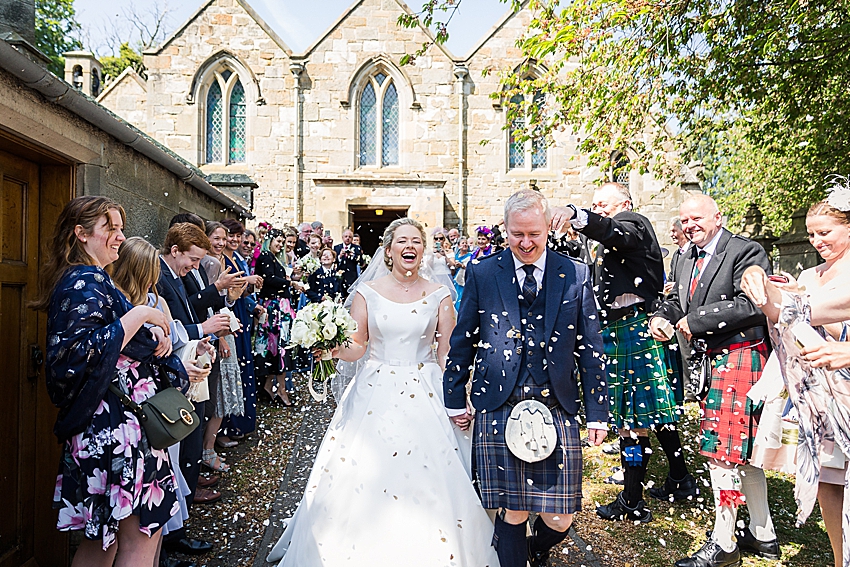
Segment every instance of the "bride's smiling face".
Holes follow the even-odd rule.
[[[393,263],[393,267],[398,269],[403,273],[410,271],[415,271],[417,270],[424,254],[424,245],[422,236],[420,232],[415,226],[409,225],[402,225],[395,229],[393,240],[388,253]]]

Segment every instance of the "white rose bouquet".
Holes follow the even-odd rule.
[[[319,260],[310,254],[308,254],[297,260],[295,264],[296,267],[301,269],[304,274],[304,279],[315,272],[320,268],[320,264]]]
[[[329,300],[318,303],[309,303],[298,312],[291,329],[289,347],[299,346],[311,352],[318,349],[324,354],[314,366],[308,385],[311,396],[317,401],[325,401],[328,395],[327,380],[336,373],[335,365],[330,355],[332,349],[349,343],[352,334],[357,328],[357,324],[346,309],[342,305]],[[321,394],[317,393],[313,386],[314,379],[323,383],[323,390]]]

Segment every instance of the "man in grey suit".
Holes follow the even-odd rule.
[[[608,404],[601,335],[588,266],[547,249],[549,215],[546,200],[536,191],[522,190],[507,199],[504,216],[509,249],[468,264],[464,292],[443,379],[446,410],[458,427],[469,428],[471,417],[468,413],[466,386],[472,372],[471,405],[480,413],[473,430],[473,457],[484,508],[498,509],[493,540],[502,567],[525,567],[528,560],[533,567],[548,565],[549,550],[565,538],[575,512],[581,510],[582,457],[578,413],[583,401],[590,441],[600,445],[607,434]],[[525,446],[537,451],[537,440],[553,452],[531,459],[511,442],[508,421],[520,421],[523,406],[534,408],[529,417],[551,414],[551,436],[531,436]],[[526,541],[528,512],[540,513]]]
[[[716,516],[711,538],[693,555],[677,562],[676,567],[725,567],[740,564],[740,552],[751,552],[766,558],[778,559],[780,553],[768,505],[765,472],[748,464],[761,407],[746,396],[750,388],[759,378],[768,354],[766,321],[760,309],[754,305],[741,288],[742,275],[749,266],[758,265],[769,273],[770,265],[764,249],[755,242],[731,233],[723,227],[721,214],[715,202],[708,195],[694,195],[680,206],[680,219],[685,233],[692,243],[689,254],[679,260],[675,277],[675,285],[650,322],[651,333],[657,340],[669,340],[665,320],[694,345],[701,341],[710,369],[710,388],[703,394],[701,404],[700,451],[707,459],[715,500]],[[737,505],[747,504],[750,515],[750,525],[735,534]]]

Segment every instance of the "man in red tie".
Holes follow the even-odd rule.
[[[650,321],[651,334],[658,340],[669,340],[669,334],[663,331],[668,321],[693,345],[700,344],[710,367],[710,385],[708,391],[702,393],[700,451],[707,457],[716,507],[715,525],[710,538],[695,554],[677,562],[676,567],[723,567],[739,564],[742,551],[778,560],[780,552],[768,506],[766,481],[763,471],[748,464],[760,409],[746,396],[750,388],[759,378],[768,354],[766,319],[741,289],[742,274],[749,266],[758,265],[770,274],[770,264],[764,249],[755,242],[731,233],[722,226],[722,216],[714,200],[705,194],[688,197],[680,208],[681,227],[693,245],[676,265],[675,286]],[[746,502],[750,515],[750,525],[735,533],[736,507]]]

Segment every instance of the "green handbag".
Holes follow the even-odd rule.
[[[150,446],[156,449],[165,449],[187,437],[200,423],[193,404],[177,389],[173,387],[167,387],[139,404],[135,402],[114,385],[110,384],[109,389],[136,415],[146,434]]]

